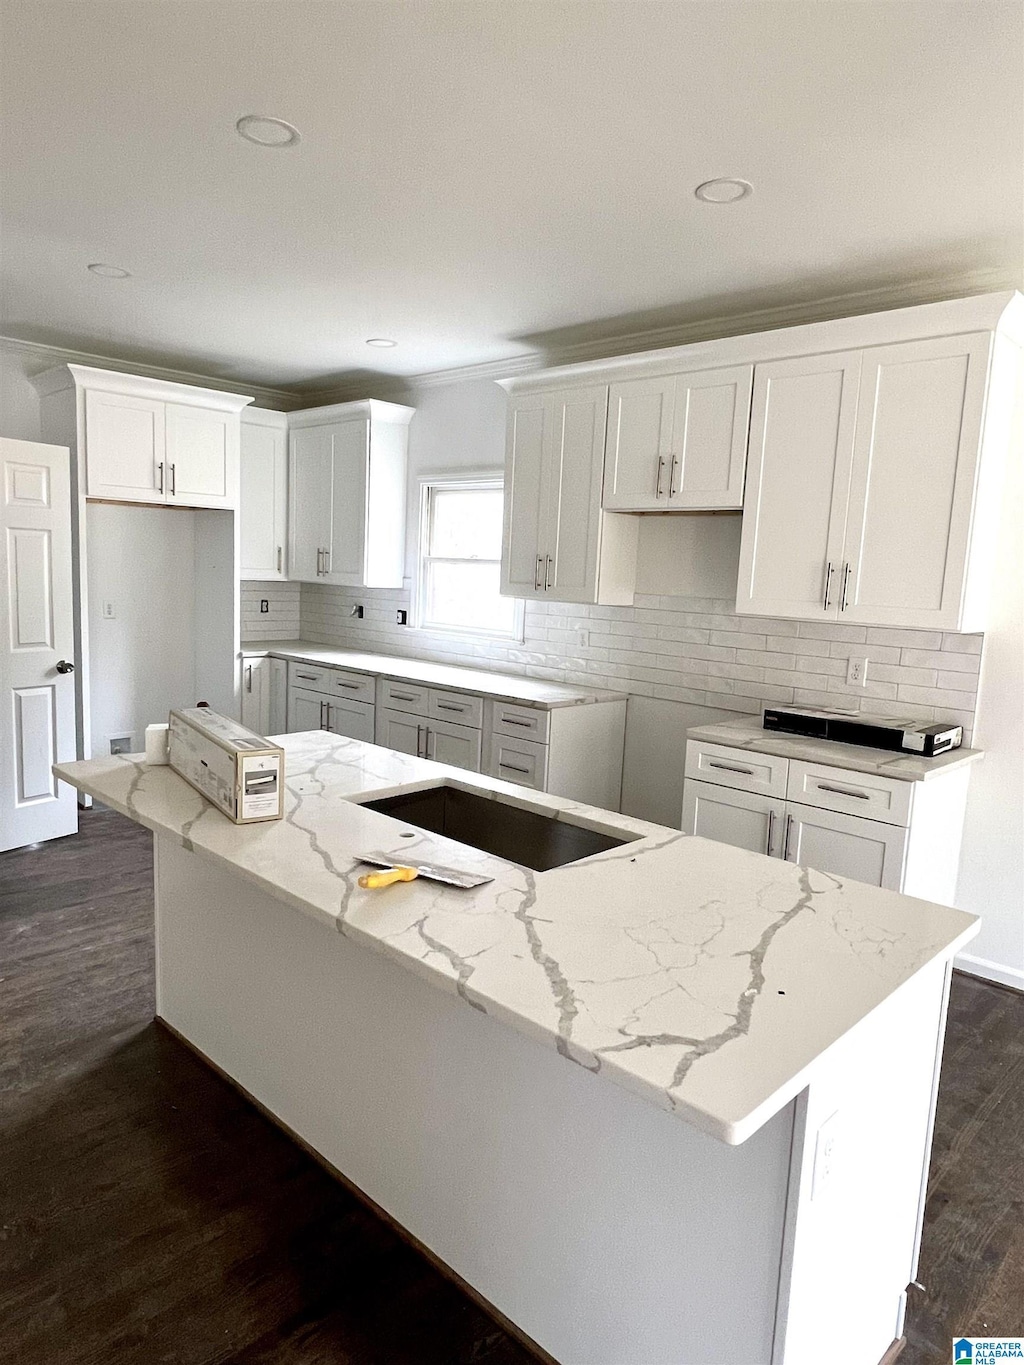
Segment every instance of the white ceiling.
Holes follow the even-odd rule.
[[[1021,284],[1024,8],[1015,0],[459,0],[3,0],[2,331],[10,335],[268,384],[316,387],[357,371],[409,374],[490,361],[660,325],[914,283],[951,293]],[[235,134],[236,119],[255,111],[297,124],[303,139],[294,150],[259,150]],[[731,208],[700,204],[692,194],[699,181],[723,174],[752,180],[755,194]],[[100,280],[85,270],[95,260],[129,268],[129,281]],[[368,350],[368,336],[397,338],[395,351]]]

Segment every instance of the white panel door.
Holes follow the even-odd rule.
[[[783,855],[788,861],[824,872],[897,891],[901,889],[908,832],[906,828],[798,804],[787,804],[786,812]]]
[[[545,457],[551,408],[543,394],[525,394],[514,399],[508,418],[505,467],[503,545],[501,569],[501,593],[528,599],[543,597],[545,541],[548,526],[547,489],[549,467]]]
[[[755,368],[737,594],[737,613],[819,620],[836,618],[839,581],[853,451],[861,352],[853,352],[768,363]]]
[[[288,690],[288,733],[319,730],[327,728],[326,708],[328,703],[326,698],[316,693],[308,692],[302,689],[293,687]]]
[[[290,437],[289,487],[289,578],[312,582],[323,581],[323,561],[331,542],[331,519],[333,476],[333,445],[330,428],[326,427],[295,428]]]
[[[676,375],[666,375],[613,383],[609,388],[607,430],[602,505],[605,509],[630,510],[665,510],[669,496],[669,474],[672,455],[673,411],[676,389]]]
[[[725,843],[769,856],[775,856],[780,852],[785,804],[782,800],[690,779],[684,781],[682,829],[685,833]]]
[[[331,700],[326,703],[327,727],[332,733],[370,743],[374,742],[375,728],[374,705],[366,703]]]
[[[286,432],[283,426],[264,425],[243,420],[241,424],[239,509],[240,527],[240,575],[242,579],[269,580],[286,578],[287,482]]]
[[[864,355],[843,568],[848,581],[840,587],[841,617],[852,622],[949,630],[959,629],[965,587],[973,501],[979,461],[990,345],[990,334],[978,334],[925,340],[866,350]]]
[[[377,713],[375,732],[375,741],[378,745],[398,752],[420,757],[426,741],[426,722],[411,715],[381,707]]]
[[[170,403],[166,407],[166,422],[167,500],[180,505],[215,508],[234,508],[237,504],[238,474],[239,414]]]
[[[369,421],[365,417],[350,421],[337,423],[328,428],[332,444],[333,475],[332,496],[332,530],[327,544],[329,553],[326,565],[326,579],[332,583],[349,586],[362,586],[365,575],[367,508],[367,477],[369,453]],[[394,536],[404,535],[404,504],[400,513],[403,522],[394,526]]]
[[[746,365],[681,375],[676,378],[672,443],[668,474],[669,504],[676,509],[703,509],[740,508],[743,504],[744,479],[754,366]]]
[[[429,723],[427,751],[427,757],[439,762],[476,772],[481,770],[481,730],[442,721],[431,719]]]
[[[70,459],[68,448],[0,438],[0,498],[2,502],[3,553],[0,557],[0,851],[75,833],[79,825],[75,790],[53,778],[52,763],[74,761],[76,745],[71,558]]]
[[[547,531],[543,547],[546,595],[561,602],[596,602],[600,539],[601,501],[608,391],[605,384],[571,389],[548,396],[550,410],[547,459],[550,471],[547,481]]]
[[[88,389],[85,394],[86,486],[87,496],[122,501],[163,502],[167,483],[165,448],[165,404],[161,401]]]

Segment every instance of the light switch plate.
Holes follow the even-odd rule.
[[[817,1131],[812,1182],[811,1200],[819,1198],[833,1177],[837,1158],[837,1147],[840,1112],[836,1111],[821,1123]]]

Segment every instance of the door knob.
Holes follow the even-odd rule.
[[[75,665],[73,663],[63,660],[59,660],[55,666],[56,670],[59,674],[69,674],[74,672]]]

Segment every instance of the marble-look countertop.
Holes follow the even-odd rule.
[[[388,678],[484,695],[499,700],[545,709],[549,709],[625,699],[627,694],[593,688],[572,687],[552,682],[508,674],[395,656],[356,651],[301,640],[242,643],[240,654],[247,657],[272,655],[279,658],[376,674]]]
[[[700,725],[687,730],[687,739],[717,744],[906,781],[924,781],[982,759],[984,751],[962,747],[931,758],[900,752],[764,730],[759,722],[744,721]]]
[[[804,1088],[822,1054],[920,969],[961,949],[977,932],[977,919],[968,914],[550,796],[320,731],[279,737],[286,752],[285,819],[246,826],[235,825],[168,767],[148,767],[140,756],[120,756],[56,765],[57,776],[156,832],[174,839],[361,945],[368,946],[595,1075],[621,1085],[728,1144],[740,1144]],[[572,821],[636,840],[563,868],[537,873],[352,804],[360,798],[434,785],[439,781],[544,813],[559,811]],[[374,851],[488,873],[495,880],[469,892],[421,880],[380,891],[360,890],[358,853]]]

